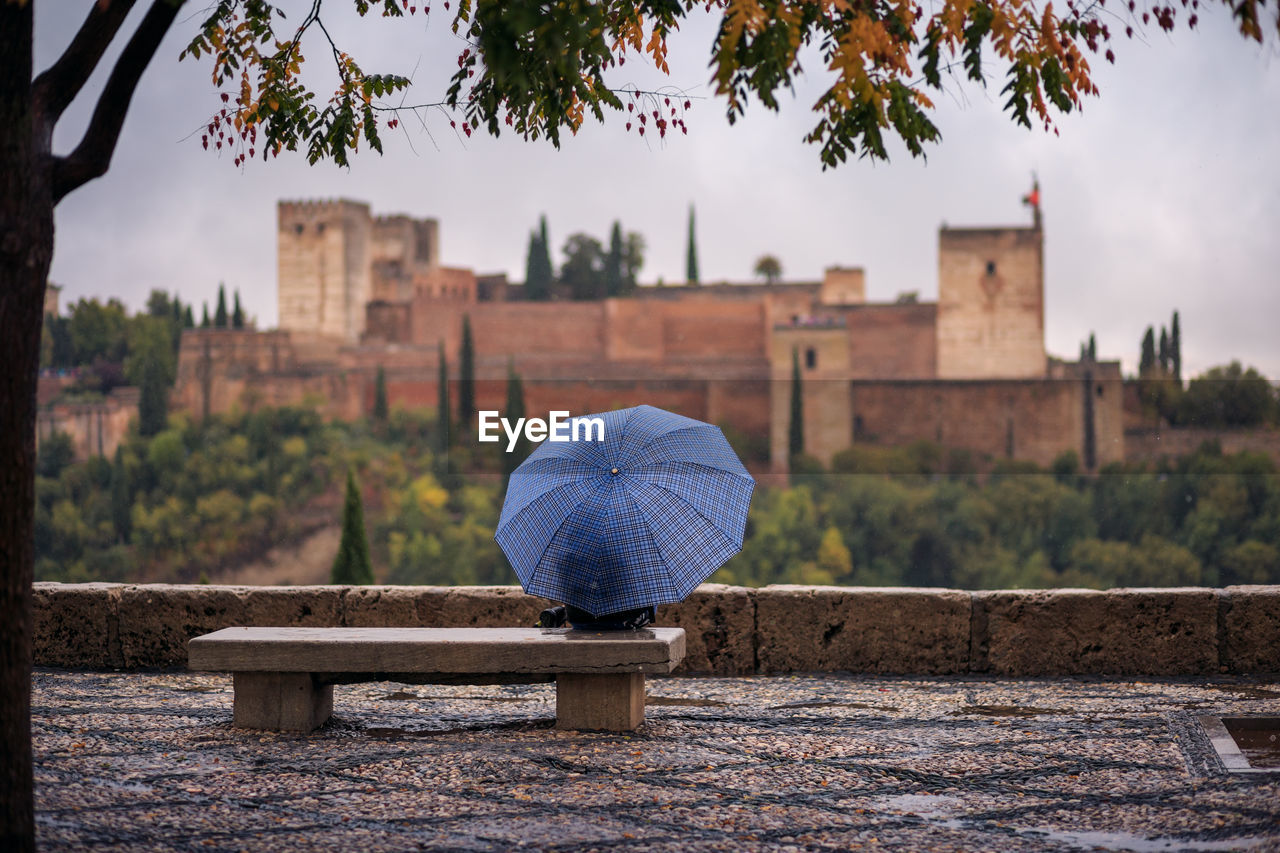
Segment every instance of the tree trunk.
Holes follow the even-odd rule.
[[[0,3],[0,717],[0,850],[31,851],[35,848],[30,717],[32,641],[31,591],[34,555],[34,499],[36,395],[44,292],[53,249],[53,206],[48,167],[48,134],[37,129],[32,109],[32,2],[20,4]]]

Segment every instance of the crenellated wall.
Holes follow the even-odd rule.
[[[658,624],[686,629],[687,657],[678,674],[736,675],[823,672],[951,675],[981,673],[1020,677],[1068,675],[1176,676],[1280,673],[1280,586],[1239,586],[1222,589],[1013,590],[976,592],[936,589],[773,586],[757,589],[704,584],[683,603],[660,607]],[[526,595],[517,587],[250,587],[37,583],[34,588],[36,666],[128,669],[184,666],[188,639],[228,626],[487,627],[532,625],[546,601]]]

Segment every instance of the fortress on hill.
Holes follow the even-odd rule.
[[[509,365],[523,377],[529,414],[564,408],[578,414],[649,402],[768,441],[773,469],[785,470],[794,357],[801,366],[806,451],[824,461],[855,443],[901,444],[924,439],[994,457],[1024,458],[1045,466],[1065,450],[1075,450],[1088,470],[1125,458],[1121,375],[1118,362],[1066,362],[1047,356],[1044,343],[1044,239],[1039,211],[1030,227],[940,228],[937,302],[868,303],[863,268],[832,268],[817,282],[716,284],[638,288],[634,295],[587,302],[524,302],[522,286],[440,263],[440,230],[437,220],[373,215],[367,203],[339,200],[278,203],[278,330],[269,331],[195,330],[183,335],[174,404],[199,415],[259,402],[278,405],[318,399],[328,415],[353,419],[371,411],[377,370],[384,368],[391,405],[435,407],[438,345],[443,344],[455,380],[464,315],[472,325],[478,407],[502,410]]]

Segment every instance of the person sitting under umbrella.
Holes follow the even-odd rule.
[[[741,548],[754,482],[718,427],[646,405],[584,417],[605,422],[601,441],[544,442],[512,473],[495,536],[527,593],[565,603],[544,612],[545,624],[592,630],[636,629],[653,621],[657,604],[681,601]]]
[[[537,627],[548,628],[556,628],[563,627],[567,624],[578,630],[599,631],[622,630],[636,630],[653,623],[656,619],[656,609],[653,605],[597,616],[571,605],[560,605],[541,611]]]

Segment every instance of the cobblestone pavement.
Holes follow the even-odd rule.
[[[646,725],[631,736],[555,731],[553,685],[467,687],[378,683],[335,687],[335,718],[310,736],[233,730],[229,676],[177,673],[93,673],[41,670],[36,673],[33,712],[39,842],[42,850],[359,851],[452,850],[654,851],[903,849],[908,850],[1280,850],[1280,775],[1241,777],[1225,775],[1195,722],[1196,714],[1280,714],[1280,683],[1236,680],[1158,680],[806,677],[650,680]]]

